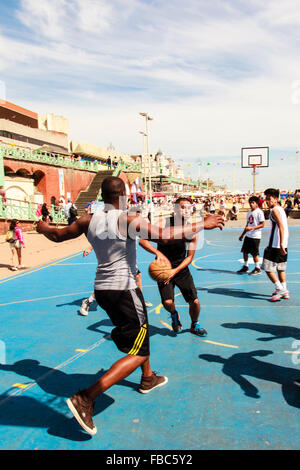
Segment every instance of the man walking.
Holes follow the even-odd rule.
[[[264,193],[266,197],[266,203],[270,210],[270,216],[271,228],[268,247],[265,249],[263,259],[262,268],[275,286],[275,291],[269,300],[273,302],[278,301],[281,299],[289,299],[289,292],[287,289],[286,277],[287,255],[288,239],[289,235],[287,219],[285,211],[279,204],[279,189],[269,188]]]

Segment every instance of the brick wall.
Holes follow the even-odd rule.
[[[22,169],[27,171],[30,175],[38,174],[37,190],[44,195],[44,200],[47,204],[51,204],[51,197],[53,196],[58,200],[60,196],[59,179],[59,167],[43,164],[31,162],[14,160],[4,158],[4,167],[8,167],[15,172]],[[71,193],[71,199],[75,201],[80,191],[86,190],[93,179],[96,173],[79,170],[75,170],[70,168],[63,168],[64,176],[65,198],[67,198],[67,193]]]

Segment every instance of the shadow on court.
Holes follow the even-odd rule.
[[[247,292],[243,290],[239,289],[229,288],[209,288],[197,287],[195,288],[199,291],[206,291],[211,294],[214,294],[227,296],[236,298],[255,299],[261,300],[265,300],[270,297],[270,295],[262,294],[260,294],[256,292]]]
[[[272,351],[264,350],[257,350],[247,353],[238,353],[233,355],[227,359],[218,355],[206,354],[200,354],[198,358],[211,362],[223,364],[222,372],[233,380],[239,386],[246,396],[257,399],[260,398],[259,391],[251,382],[244,377],[244,375],[279,384],[282,386],[282,394],[287,404],[300,409],[300,394],[299,390],[293,383],[294,380],[299,379],[300,374],[299,370],[280,366],[255,359],[255,357],[264,357],[274,353]]]
[[[73,306],[78,307],[80,307],[75,310],[78,312],[79,312],[79,308],[80,308],[82,304],[82,300],[87,297],[81,297],[80,299],[72,301],[73,302],[68,302],[60,304],[57,304],[56,307]],[[89,310],[90,312],[95,311],[97,311],[97,302],[95,301],[90,305]]]
[[[105,319],[95,323],[86,328],[88,329],[88,330],[103,334],[104,335],[110,335],[109,331],[102,330],[100,327],[106,326],[113,327],[112,323],[109,319]],[[175,333],[167,328],[160,328],[149,324],[149,337],[153,336],[157,334],[163,336],[169,336],[173,337]],[[111,340],[111,337],[109,337],[108,340]]]
[[[199,271],[203,271],[212,272],[228,274],[233,274],[238,275],[236,271],[225,270],[219,269],[214,269],[204,268],[198,267],[200,268],[195,268]]]
[[[0,370],[12,372],[20,376],[24,376],[32,380],[28,383],[36,382],[41,389],[47,393],[60,397],[68,398],[80,389],[86,388],[96,382],[99,378],[103,376],[106,371],[103,369],[94,374],[67,374],[60,370],[51,368],[46,366],[40,365],[39,361],[30,359],[23,359],[11,365],[5,364],[0,364]],[[138,385],[140,385],[125,379],[117,384],[137,390]]]
[[[54,436],[59,437],[73,441],[86,441],[92,438],[81,430],[74,418],[68,418],[48,405],[54,402],[52,401],[42,403],[31,397],[25,396],[8,397],[7,395],[0,395],[0,426],[11,426],[37,428],[45,428],[49,434]],[[114,401],[105,395],[102,405],[102,409],[108,407]],[[68,409],[66,403],[61,398],[61,409],[67,412]],[[56,404],[59,404],[59,399],[56,399]],[[3,399],[5,403],[1,403]]]
[[[226,328],[235,329],[246,329],[262,333],[266,333],[272,336],[268,337],[257,338],[258,341],[271,341],[275,339],[292,338],[297,339],[295,340],[300,340],[300,328],[286,326],[255,323],[245,322],[239,322],[237,323],[225,323],[221,325]]]

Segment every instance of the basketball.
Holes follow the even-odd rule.
[[[153,280],[160,282],[168,279],[171,273],[171,263],[168,265],[160,263],[156,260],[155,260],[150,263],[149,268],[149,274]]]

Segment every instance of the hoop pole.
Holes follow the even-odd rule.
[[[255,183],[256,183],[255,179],[256,173],[256,169],[257,165],[252,165],[253,169],[253,195],[257,194],[256,193],[256,187]]]

